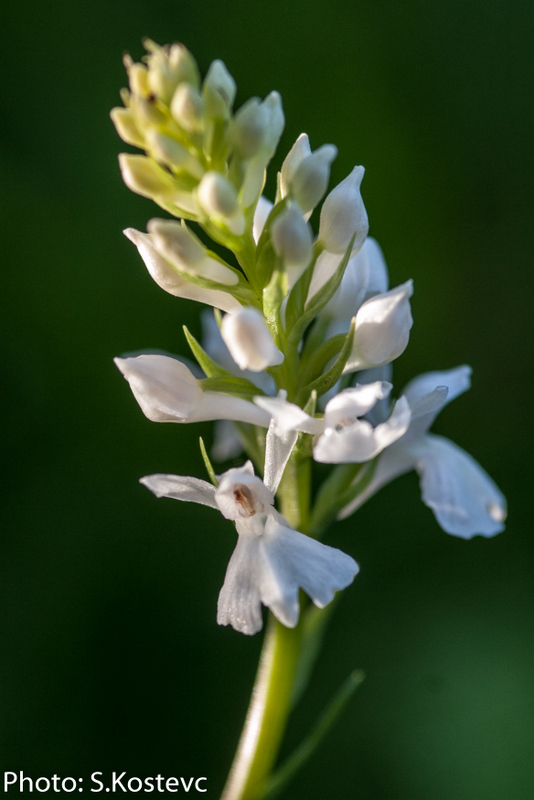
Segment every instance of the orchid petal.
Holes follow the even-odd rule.
[[[360,463],[370,460],[403,436],[409,427],[410,419],[410,411],[406,398],[400,398],[397,402],[389,419],[375,428],[367,421],[358,419],[352,423],[340,428],[329,428],[316,440],[313,451],[315,460],[322,463]]]
[[[277,490],[287,464],[298,437],[297,431],[286,431],[280,434],[277,433],[277,422],[273,417],[268,429],[266,439],[264,482],[267,487],[274,495]]]
[[[251,636],[262,628],[261,604],[268,606],[280,622],[288,627],[295,627],[299,617],[298,589],[302,587],[320,609],[332,600],[335,592],[349,585],[358,571],[357,563],[349,556],[336,549],[329,547],[283,525],[273,516],[268,516],[262,536],[254,536],[238,522],[239,539],[228,566],[224,583],[219,596],[217,622],[222,625],[230,624],[237,630]]]
[[[271,512],[274,501],[274,496],[261,479],[253,474],[253,466],[251,461],[247,461],[243,467],[231,469],[219,477],[220,482],[215,494],[215,503],[225,518],[232,520],[239,520],[244,519],[255,524],[261,515]],[[262,531],[257,529],[258,534]]]
[[[278,397],[274,398],[266,397],[254,397],[254,403],[269,414],[276,420],[276,428],[279,435],[296,430],[311,434],[316,434],[321,432],[323,428],[323,422],[309,415],[298,406],[286,400],[287,392],[280,391]]]
[[[450,370],[429,372],[420,375],[411,381],[405,388],[403,392],[411,406],[417,401],[434,390],[437,386],[444,386],[448,388],[447,403],[451,401],[470,388],[470,378],[472,370],[469,366],[465,365]]]
[[[378,400],[386,398],[391,392],[392,384],[384,381],[375,381],[375,382],[362,385],[358,384],[354,387],[343,390],[328,402],[325,408],[324,421],[325,429],[335,428],[337,424],[345,418],[354,418],[363,416],[372,409]]]
[[[503,530],[506,516],[506,501],[499,489],[489,476],[471,456],[448,439],[434,435],[428,435],[418,444],[416,469],[420,476],[423,502],[432,509],[438,522],[446,532],[467,539],[477,535],[492,536]]]
[[[157,498],[166,497],[188,502],[193,502],[212,507],[217,508],[217,504],[215,500],[215,487],[211,484],[205,481],[192,477],[167,474],[151,474],[140,479],[140,483],[147,487]]]
[[[262,195],[259,199],[254,213],[253,224],[253,237],[256,244],[258,243],[265,225],[273,207],[273,204],[266,198]]]

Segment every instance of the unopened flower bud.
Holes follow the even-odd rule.
[[[238,311],[224,316],[221,326],[221,335],[236,364],[243,370],[248,369],[255,372],[259,372],[270,366],[278,365],[283,362],[284,356],[276,346],[268,329],[263,316],[260,311],[254,308],[242,307]]]
[[[199,204],[208,217],[224,224],[235,234],[239,236],[245,231],[245,220],[239,204],[236,190],[229,180],[220,173],[213,171],[205,173],[197,188],[197,196]]]
[[[128,239],[134,243],[147,268],[150,275],[160,288],[172,295],[204,303],[221,309],[226,312],[230,312],[240,308],[240,303],[228,292],[220,290],[206,289],[193,283],[186,277],[175,269],[158,251],[155,246],[153,235],[140,232],[132,228],[128,228],[124,232]]]
[[[203,117],[204,109],[204,105],[203,100],[197,89],[190,83],[181,83],[177,88],[173,95],[170,107],[171,114],[176,122],[186,131],[190,133],[195,133],[202,130],[204,123]]]
[[[198,160],[180,143],[175,139],[155,129],[150,129],[147,133],[147,144],[150,152],[154,159],[171,167],[184,169],[199,180],[205,172]]]
[[[122,153],[119,157],[119,163],[123,179],[127,186],[133,191],[143,196],[150,198],[170,196],[174,191],[175,187],[172,177],[152,159],[145,156]]]
[[[184,225],[174,221],[159,219],[151,219],[148,224],[148,230],[152,237],[155,248],[162,256],[180,271],[202,277],[218,283],[230,286],[237,284],[237,275],[219,261],[209,255],[199,239]]]
[[[413,321],[409,301],[413,293],[413,284],[411,280],[385,293],[376,295],[365,302],[357,312],[352,353],[345,368],[345,372],[375,367],[388,363],[400,356],[407,346]]]
[[[285,126],[285,117],[283,111],[281,95],[276,91],[272,91],[263,101],[262,106],[266,109],[268,116],[268,123],[266,132],[264,145],[270,159],[274,154]]]
[[[181,82],[187,82],[198,87],[200,81],[198,68],[194,59],[187,49],[181,44],[176,43],[168,47],[161,47],[150,40],[145,40],[144,45],[150,52],[148,59],[148,85],[151,91],[163,102],[168,105],[172,98],[176,88]]]
[[[309,226],[303,218],[300,210],[294,205],[288,207],[276,218],[271,227],[271,236],[273,247],[277,255],[283,260],[285,267],[293,272],[291,284],[295,282],[299,275],[306,267],[311,259],[312,251],[312,238]]]
[[[130,89],[132,93],[141,97],[146,97],[150,94],[150,90],[148,82],[148,72],[147,67],[140,63],[134,62],[130,56],[126,55],[123,60],[123,62],[128,74]]]
[[[365,171],[363,167],[359,166],[354,168],[350,175],[331,191],[324,202],[321,212],[319,230],[319,239],[327,251],[335,253],[344,253],[348,246],[354,234],[356,234],[353,246],[352,252],[356,252],[362,245],[368,233],[368,220],[367,215],[360,192],[360,185]]]
[[[122,140],[131,145],[141,148],[145,148],[145,142],[143,134],[136,124],[133,113],[130,108],[116,107],[111,110],[110,115],[117,131]]]
[[[269,109],[257,98],[252,98],[243,105],[235,115],[232,131],[232,139],[237,152],[242,159],[248,159],[254,156],[263,146],[266,132],[269,121]]]
[[[222,61],[217,59],[211,63],[203,84],[203,95],[205,103],[206,113],[210,118],[219,118],[224,119],[228,117],[235,98],[236,90],[236,85],[233,78]]]
[[[255,155],[249,160],[240,192],[241,206],[246,209],[256,202],[264,184],[266,167],[274,154],[284,128],[285,120],[283,112],[281,98],[278,92],[272,91],[261,104],[262,115],[265,113],[266,125],[261,146]]]
[[[291,181],[291,194],[305,213],[311,212],[317,205],[325,194],[330,177],[330,165],[337,155],[337,147],[327,144],[322,146],[299,164]]]
[[[280,174],[280,180],[281,198],[286,197],[290,190],[291,183],[298,168],[303,161],[311,155],[311,149],[307,134],[302,133],[298,138],[283,162]]]

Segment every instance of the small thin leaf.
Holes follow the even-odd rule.
[[[205,467],[211,482],[217,489],[218,486],[218,482],[210,459],[208,454],[202,437],[199,437],[199,441],[201,454],[204,462]]]
[[[272,800],[279,795],[296,773],[314,753],[323,739],[332,727],[347,705],[355,690],[360,686],[364,679],[363,671],[356,670],[351,673],[328,705],[311,732],[294,752],[267,782],[260,796],[260,800]]]
[[[312,604],[305,610],[302,639],[291,696],[291,709],[295,708],[307,687],[321,648],[329,621],[342,593],[337,593],[332,601],[322,610]]]
[[[207,377],[211,378],[224,377],[234,377],[231,373],[219,365],[211,359],[198,342],[189,331],[187,327],[183,326],[184,333],[191,350],[198,363]]]
[[[289,333],[303,315],[311,281],[317,260],[322,251],[322,248],[317,241],[314,245],[314,250],[312,260],[303,273],[296,282],[288,297],[286,312],[286,329]]]
[[[337,359],[329,370],[303,388],[298,399],[304,400],[310,391],[315,390],[319,397],[329,391],[337,382],[341,378],[344,369],[352,351],[355,325],[355,318],[353,318],[349,331],[345,337],[345,341]]]
[[[346,340],[346,333],[335,335],[322,344],[306,359],[302,358],[302,383],[305,385],[312,381],[317,376],[322,374],[328,363],[339,354]]]
[[[205,391],[222,392],[228,394],[247,397],[248,398],[264,394],[261,390],[251,382],[245,379],[232,376],[215,376],[202,379],[200,379],[201,388]]]
[[[304,312],[291,331],[288,337],[289,343],[297,345],[300,341],[305,331],[308,326],[324,307],[334,294],[340,284],[351,256],[353,244],[356,234],[354,234],[345,253],[338,266],[335,272],[319,291],[309,300],[305,307]]]

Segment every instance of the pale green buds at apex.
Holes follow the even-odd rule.
[[[153,235],[140,232],[132,228],[127,228],[124,232],[127,238],[135,244],[141,256],[150,275],[157,285],[169,294],[213,306],[227,312],[231,312],[237,310],[241,307],[239,302],[230,294],[226,291],[222,290],[207,289],[197,285],[189,280],[187,276],[192,272],[178,271],[156,248]]]
[[[145,148],[145,140],[143,134],[137,125],[131,109],[120,107],[115,107],[110,111],[110,116],[121,139],[128,144],[141,148]]]
[[[204,81],[202,90],[205,106],[207,116],[215,119],[219,118],[224,119],[228,118],[231,108],[235,99],[236,91],[236,85],[233,78],[222,61],[217,59],[209,67],[208,72]]]
[[[197,275],[218,283],[230,286],[235,285],[238,280],[237,275],[214,258],[210,257],[208,253],[198,238],[186,227],[178,222],[160,219],[151,219],[148,224],[148,231],[153,237],[154,245],[160,254],[174,266],[177,270]]]
[[[161,47],[150,40],[144,40],[144,46],[151,52],[147,58],[148,66],[148,74],[147,79],[149,90],[168,106],[178,85],[185,82],[198,87],[200,83],[199,71],[195,61],[190,52],[181,44],[175,43],[168,47]]]
[[[197,198],[200,206],[207,216],[219,223],[223,223],[227,227],[236,235],[242,235],[245,228],[245,220],[239,204],[236,190],[229,180],[219,173],[211,170],[204,175],[197,189]]]
[[[171,115],[178,124],[186,131],[190,133],[196,133],[202,131],[204,124],[204,105],[202,97],[195,87],[189,83],[182,83],[176,90],[171,101],[170,108]]]
[[[221,325],[221,335],[236,364],[243,370],[248,369],[255,372],[260,372],[268,367],[282,364],[284,356],[276,346],[267,327],[263,316],[259,310],[252,308],[241,308],[237,312],[225,315]]]
[[[159,197],[170,198],[175,189],[172,177],[152,159],[145,156],[122,153],[119,157],[119,164],[124,182],[134,192],[149,198]]]

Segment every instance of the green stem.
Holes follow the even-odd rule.
[[[278,754],[291,707],[292,692],[304,626],[303,615],[295,628],[289,629],[277,621],[270,613],[269,621],[259,665],[245,724],[231,770],[221,800],[259,800],[270,776]],[[290,524],[302,531],[306,527],[309,516],[310,474],[310,461],[292,457],[288,463],[280,489],[282,512]]]
[[[294,675],[297,662],[301,637],[301,624],[294,629],[285,628],[271,614],[245,724],[233,765],[221,800],[254,800],[260,797],[274,765],[282,739],[290,709],[290,701]]]

